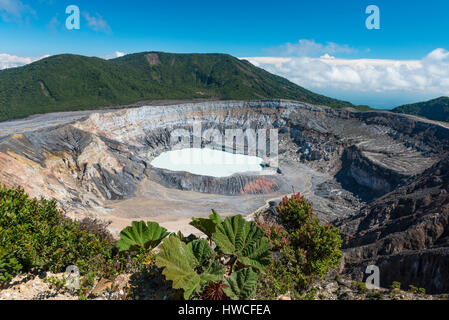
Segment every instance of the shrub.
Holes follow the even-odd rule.
[[[259,281],[259,274],[264,272],[271,261],[272,255],[270,251],[271,245],[261,229],[253,222],[248,222],[240,215],[227,217],[223,222],[215,211],[209,219],[193,219],[192,225],[202,231],[206,231],[210,241],[185,238],[180,234],[164,239],[160,247],[160,251],[156,256],[156,265],[162,269],[166,279],[172,281],[174,289],[183,289],[185,300],[194,297],[201,297],[205,299],[213,299],[224,300],[229,298],[236,299],[251,299],[256,292]]]
[[[323,277],[330,269],[338,266],[342,256],[340,249],[342,242],[338,229],[330,224],[322,225],[314,215],[311,203],[298,193],[289,198],[285,197],[276,209],[278,213],[278,221],[268,221],[267,214],[255,220],[263,230],[273,246],[273,251],[278,252],[278,257],[272,261],[263,288],[264,294],[272,297],[293,290],[300,292],[307,290],[314,279]]]
[[[372,300],[384,300],[385,297],[383,292],[379,291],[374,291],[376,292],[370,292],[366,297],[367,299]]]
[[[424,295],[426,294],[426,289],[424,288],[419,288],[413,285],[409,285],[409,292],[411,292],[415,294]]]
[[[365,282],[361,282],[357,281],[355,282],[353,282],[352,286],[360,293],[365,293],[367,291],[367,287]]]
[[[399,291],[401,288],[401,283],[399,282],[393,282],[391,286],[391,290],[394,291]]]
[[[101,269],[111,263],[114,253],[114,244],[110,238],[98,236],[98,232],[92,229],[92,221],[80,224],[65,217],[57,207],[56,200],[32,199],[21,189],[9,189],[1,187],[0,192],[0,282],[7,282],[20,271],[31,272],[50,271],[56,273],[65,271],[66,266],[75,265],[83,272]],[[104,230],[100,225],[96,230]],[[90,227],[86,229],[86,224],[90,224]]]
[[[92,218],[88,217],[84,218],[78,222],[80,230],[86,231],[90,233],[95,234],[99,239],[104,240],[111,243],[115,241],[112,235],[109,231],[108,228],[111,223],[112,222],[107,222]]]
[[[418,294],[419,290],[416,286],[413,285],[409,285],[409,292],[411,292],[415,294]]]

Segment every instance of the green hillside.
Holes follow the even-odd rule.
[[[63,55],[53,56],[22,67],[0,71],[0,121],[24,117],[34,114],[59,111],[82,110],[134,103],[138,101],[162,99],[197,99],[202,98],[247,100],[252,99],[277,98],[297,100],[336,107],[352,106],[350,103],[315,94],[283,78],[269,73],[249,63],[225,54],[175,54],[153,52],[133,54],[111,60],[73,55]]]
[[[398,113],[402,113],[414,115],[424,117],[431,120],[444,121],[449,122],[449,97],[441,97],[436,99],[425,102],[423,102],[401,106],[394,109],[391,111]]]

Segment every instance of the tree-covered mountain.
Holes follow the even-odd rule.
[[[290,99],[335,107],[350,107],[352,104],[313,93],[281,77],[272,74],[247,62],[225,54],[175,54],[156,52],[148,52],[129,55],[111,60],[73,55],[59,55],[50,57],[22,67],[0,71],[0,121],[23,117],[34,114],[61,111],[83,110],[134,103],[142,100],[175,99],[228,99],[242,100],[272,98]]]
[[[398,113],[402,113],[414,115],[424,117],[431,120],[444,121],[449,122],[449,97],[441,97],[436,99],[424,102],[400,106],[391,111]]]

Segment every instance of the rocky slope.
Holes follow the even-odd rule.
[[[147,106],[123,110],[61,115],[46,115],[16,122],[0,123],[0,182],[9,186],[21,185],[33,196],[54,197],[70,217],[80,218],[87,214],[114,221],[116,231],[137,219],[156,220],[165,216],[174,228],[182,230],[187,217],[207,215],[213,207],[223,214],[250,213],[270,200],[274,201],[295,189],[311,199],[320,219],[327,221],[337,221],[344,234],[346,255],[344,270],[357,279],[363,278],[362,269],[369,262],[380,263],[383,284],[389,287],[391,280],[422,286],[430,292],[448,291],[446,193],[447,189],[447,153],[449,149],[449,129],[443,125],[414,117],[386,112],[359,112],[353,109],[335,109],[298,102],[278,100],[191,103],[163,106]],[[155,157],[172,148],[171,133],[182,129],[189,141],[197,141],[205,130],[215,129],[223,133],[226,129],[260,129],[278,129],[279,143],[278,147],[279,167],[267,174],[241,174],[219,179],[153,168],[150,164]],[[215,142],[203,139],[201,146],[217,147]],[[224,146],[227,151],[234,150],[234,142]],[[236,141],[236,148],[246,143]],[[200,124],[203,131],[195,129]]]
[[[372,264],[380,267],[382,286],[388,286],[394,281],[401,280],[402,284],[424,287],[430,292],[449,292],[449,159],[444,159],[426,171],[411,182],[388,194],[372,202],[357,215],[338,223],[345,237],[345,262],[347,270],[356,278],[363,279],[361,264],[365,266]]]
[[[177,298],[169,283],[162,280],[149,278],[139,274],[120,274],[113,281],[102,278],[95,281],[88,291],[85,299],[92,300],[164,300]],[[312,299],[317,300],[448,300],[448,296],[444,294],[433,295],[397,288],[383,289],[367,289],[363,283],[353,281],[347,278],[321,280],[313,284],[316,292]],[[67,275],[46,273],[38,275],[21,275],[14,278],[10,285],[0,291],[0,301],[7,300],[79,300],[80,296],[77,292],[67,289],[64,285]],[[292,300],[288,295],[278,296],[276,300]]]

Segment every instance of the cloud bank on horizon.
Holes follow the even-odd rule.
[[[449,51],[443,48],[437,48],[419,60],[362,59],[350,59],[336,58],[333,54],[357,52],[357,50],[349,47],[331,43],[325,45],[317,43],[312,40],[301,40],[296,44],[288,44],[267,51],[277,53],[278,56],[242,58],[270,72],[286,78],[295,83],[310,90],[340,98],[344,98],[356,104],[369,104],[374,107],[391,108],[404,103],[421,100],[425,100],[449,94]]]
[[[50,55],[45,55],[41,57],[22,57],[8,54],[4,53],[0,53],[0,70],[5,69],[19,67],[32,63],[45,58],[50,57]],[[102,57],[101,58],[109,60],[110,59],[118,58],[126,55],[127,53],[117,51],[109,55]]]
[[[0,53],[0,70],[10,68],[18,67],[23,66],[42,59],[48,57],[49,57],[49,55],[45,55],[41,57],[21,57],[4,53]]]

